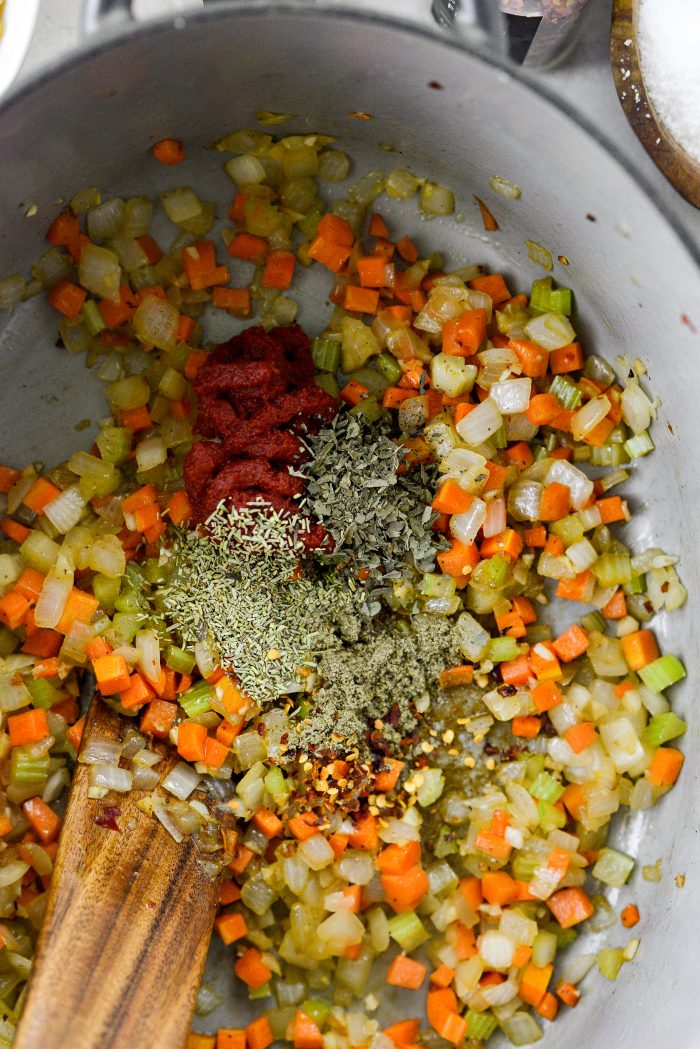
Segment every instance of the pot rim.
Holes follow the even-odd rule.
[[[375,25],[408,33],[419,41],[427,36],[433,41],[451,50],[467,54],[471,59],[496,70],[560,111],[598,145],[634,180],[678,238],[696,266],[700,270],[700,247],[681,221],[667,206],[661,192],[638,166],[624,154],[612,140],[584,115],[579,113],[568,100],[560,97],[546,85],[535,83],[523,72],[497,55],[486,55],[471,45],[450,36],[427,20],[421,23],[403,18],[350,7],[343,3],[327,7],[311,7],[307,0],[276,0],[272,2],[250,0],[242,3],[220,2],[194,11],[162,16],[140,23],[127,22],[91,43],[89,39],[75,50],[51,62],[16,88],[11,88],[0,102],[0,118],[37,88],[50,81],[63,70],[80,64],[118,47],[133,37],[144,38],[167,31],[182,32],[190,25],[226,19],[233,15],[268,19],[292,13],[299,18],[345,19],[359,23]]]

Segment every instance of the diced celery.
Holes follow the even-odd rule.
[[[133,436],[133,432],[127,428],[121,427],[104,427],[95,439],[102,458],[106,462],[116,465],[124,461],[130,453]]]
[[[564,788],[559,781],[554,778],[549,772],[541,771],[532,784],[529,789],[530,794],[537,799],[553,803],[559,800],[564,792]]]
[[[565,546],[569,546],[583,539],[585,532],[584,526],[576,514],[572,514],[553,522],[549,525],[550,531],[561,538]]]
[[[638,575],[639,576],[632,576],[630,580],[622,585],[625,592],[630,595],[639,594],[643,593],[644,589],[644,582],[643,577]]]
[[[554,395],[563,407],[568,410],[572,410],[576,408],[580,405],[582,396],[580,391],[572,380],[566,376],[557,374],[551,383],[549,392]]]
[[[607,629],[607,624],[600,612],[596,611],[582,616],[580,622],[582,627],[588,632],[597,631],[602,633]]]
[[[194,667],[196,661],[194,653],[182,649],[172,645],[168,650],[166,658],[166,665],[171,669],[181,674],[190,674]]]
[[[338,397],[340,388],[333,373],[323,372],[316,375],[314,379],[315,385],[324,390],[332,396],[334,397]]]
[[[631,460],[647,455],[654,450],[655,446],[647,430],[635,435],[624,443],[623,448]]]
[[[312,208],[297,224],[300,230],[310,239],[314,237],[319,223],[322,217],[322,212],[317,208]]]
[[[478,576],[479,586],[490,587],[499,591],[505,585],[508,574],[509,566],[509,560],[498,553],[490,558],[480,562]]]
[[[430,938],[429,933],[414,911],[401,914],[397,914],[388,921],[389,932],[392,939],[406,952],[410,952],[416,949]]]
[[[638,672],[644,683],[652,692],[658,693],[669,687],[686,676],[685,667],[675,655],[667,654],[658,658],[645,667],[641,668]]]
[[[4,626],[0,626],[0,658],[5,658],[16,650],[20,643],[20,639],[8,628]]]
[[[27,686],[32,698],[32,702],[35,707],[49,708],[62,698],[61,692],[52,685],[48,680],[41,678],[27,680]]]
[[[377,358],[375,363],[377,368],[380,372],[391,384],[396,384],[401,377],[402,373],[401,368],[396,358],[391,354],[387,352],[382,352]]]
[[[469,1038],[484,1042],[492,1035],[497,1026],[497,1021],[494,1015],[490,1012],[476,1012],[469,1008],[465,1016],[468,1025],[467,1032]]]
[[[97,336],[101,331],[105,330],[106,325],[98,308],[97,304],[94,300],[88,299],[84,304],[81,313],[83,322],[93,336]]]
[[[322,1027],[331,1010],[331,1003],[322,999],[306,999],[300,1006],[301,1011],[312,1019],[318,1027]]]
[[[126,588],[120,593],[115,601],[115,607],[118,612],[123,613],[135,613],[139,612],[141,607],[139,595],[135,589]]]
[[[358,415],[362,415],[366,421],[372,423],[377,422],[383,413],[382,405],[373,397],[369,396],[350,409],[349,414]]]
[[[540,754],[536,754],[526,758],[526,774],[529,779],[535,780],[540,773],[544,771],[545,761],[544,755]]]
[[[615,444],[608,444],[600,446],[593,446],[588,449],[590,456],[590,460],[593,465],[606,467],[615,466],[619,466],[628,462],[630,457],[627,453],[625,445]]]
[[[338,370],[340,362],[340,340],[331,336],[321,336],[314,339],[311,346],[313,362],[316,368],[322,371],[334,373]]]
[[[179,701],[189,718],[194,718],[202,714],[210,709],[210,700],[214,694],[214,687],[205,681],[199,681],[179,697]]]
[[[115,602],[119,594],[121,582],[119,578],[109,578],[102,575],[98,574],[93,577],[92,584],[92,588],[102,607],[110,611],[114,609]]]
[[[539,822],[540,826],[545,833],[549,833],[551,830],[560,829],[565,826],[567,819],[566,815],[559,810],[556,806],[547,801],[540,800],[537,805]]]
[[[542,865],[542,856],[537,853],[518,850],[514,852],[514,856],[511,863],[513,876],[520,881],[531,881],[534,875],[536,869]]]
[[[625,960],[622,948],[604,948],[598,953],[597,962],[598,968],[601,974],[607,979],[611,981],[615,981]]]
[[[139,614],[128,612],[116,612],[112,619],[112,628],[114,632],[120,640],[126,643],[131,643],[137,631],[142,625],[142,618]]]
[[[628,856],[607,846],[600,850],[598,857],[592,872],[593,876],[608,886],[619,888],[625,884],[635,865],[635,860]]]
[[[287,781],[281,769],[273,765],[265,776],[263,781],[266,791],[274,798],[288,794],[290,789]]]
[[[502,423],[498,430],[490,436],[489,441],[496,449],[502,449],[507,447],[507,439],[505,423]]]
[[[684,734],[687,729],[687,723],[671,711],[651,717],[642,735],[643,743],[650,747],[658,747]]]
[[[421,593],[428,597],[449,597],[453,596],[456,590],[456,581],[453,577],[449,577],[441,574],[433,573],[424,573],[421,585]]]
[[[425,768],[420,771],[422,780],[416,792],[416,798],[421,807],[427,807],[435,802],[441,796],[444,789],[445,781],[444,774],[442,770],[438,768]]]
[[[541,278],[533,281],[531,289],[529,306],[531,310],[546,313],[551,311],[550,301],[552,286],[552,282],[551,278]]]
[[[11,754],[11,779],[14,784],[31,784],[44,782],[48,776],[50,758],[48,752],[38,757],[31,757],[23,746],[13,747]]]
[[[506,662],[517,658],[520,653],[520,648],[517,639],[503,636],[505,637],[492,637],[488,644],[486,658],[490,660],[494,663]]]
[[[566,929],[556,926],[553,931],[554,931],[557,938],[558,950],[560,950],[574,943],[578,937],[578,933],[574,928]]]
[[[601,587],[609,587],[626,583],[632,578],[630,556],[625,553],[602,553],[593,566],[593,571]]]
[[[439,830],[437,838],[434,847],[434,853],[437,858],[443,858],[449,855],[455,854],[458,850],[458,845],[451,828],[446,825],[442,825]]]
[[[60,551],[60,546],[42,532],[34,530],[24,541],[19,548],[19,552],[29,567],[46,574],[55,564]]]
[[[571,289],[563,287],[551,290],[550,299],[550,311],[557,312],[567,316],[571,315],[572,309],[572,294]]]
[[[248,997],[250,1001],[255,1001],[264,999],[270,997],[272,994],[271,986],[269,982],[255,989],[250,989],[248,993]]]

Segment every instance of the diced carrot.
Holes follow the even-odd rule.
[[[10,738],[10,742],[13,747],[34,743],[47,738],[51,734],[49,729],[46,710],[42,708],[35,708],[16,715],[9,715],[7,723],[7,727]]]
[[[561,693],[554,682],[550,680],[538,683],[531,691],[531,697],[539,713],[543,713],[561,703],[563,697]]]
[[[86,653],[89,659],[93,662],[103,656],[111,654],[113,648],[100,636],[90,639],[86,646]]]
[[[545,546],[546,540],[546,530],[542,524],[523,530],[523,537],[526,545],[532,548],[540,548]]]
[[[597,737],[597,735],[594,724],[590,722],[580,722],[570,727],[564,734],[564,738],[573,751],[577,754],[581,753],[591,745]]]
[[[87,296],[86,290],[67,280],[60,280],[48,291],[47,300],[52,307],[62,314],[70,319],[76,319],[79,315]]]
[[[153,424],[149,410],[146,405],[142,405],[132,409],[119,409],[119,416],[120,425],[135,432],[150,428]]]
[[[477,353],[486,336],[487,322],[486,310],[478,308],[467,311],[458,318],[447,321],[443,327],[442,338],[442,351],[450,355],[467,357]]]
[[[455,970],[451,967],[443,963],[436,968],[430,975],[430,982],[439,988],[449,987],[455,975]]]
[[[560,890],[552,895],[546,902],[549,908],[559,924],[564,929],[569,928],[586,920],[595,912],[595,907],[584,890],[578,886]]]
[[[262,261],[267,253],[268,247],[267,241],[261,237],[246,232],[242,232],[237,234],[230,242],[228,246],[228,251],[231,256],[240,258],[250,262],[258,263]]]
[[[557,680],[563,676],[557,657],[550,642],[539,642],[530,649],[529,658],[530,667],[539,681],[546,681]]]
[[[355,380],[351,380],[340,390],[340,398],[347,404],[351,406],[355,406],[359,404],[369,396],[369,388]]]
[[[243,1029],[220,1028],[217,1032],[216,1049],[246,1049],[247,1044],[246,1039],[246,1031]]]
[[[553,375],[564,374],[570,372],[579,370],[583,367],[584,359],[583,350],[581,344],[577,342],[573,342],[550,353],[550,369]]]
[[[612,620],[619,620],[624,618],[627,614],[627,607],[626,598],[623,588],[618,588],[613,596],[601,610],[602,615],[607,619]]]
[[[517,716],[512,719],[511,727],[512,735],[524,738],[534,738],[538,735],[541,728],[541,719],[533,716]]]
[[[318,833],[319,819],[313,812],[302,812],[288,820],[288,826],[293,835],[300,841],[304,841]]]
[[[300,1009],[297,1009],[294,1017],[292,1040],[295,1049],[322,1049],[323,1045],[323,1038],[320,1029],[314,1020]]]
[[[532,949],[528,946],[524,944],[520,944],[516,949],[513,956],[512,965],[516,968],[521,968],[529,962],[532,956]]]
[[[507,286],[505,280],[501,274],[489,274],[476,277],[469,281],[469,287],[486,294],[491,298],[494,306],[500,305],[510,299],[511,296]]]
[[[179,140],[170,138],[165,138],[155,143],[152,147],[152,152],[155,158],[161,163],[167,166],[174,166],[184,161],[186,156],[184,144]]]
[[[450,688],[472,684],[474,669],[472,665],[467,664],[457,666],[444,669],[440,674],[438,678],[438,682],[441,688]]]
[[[366,313],[376,313],[379,305],[379,291],[374,288],[366,287],[361,287],[354,285],[347,285],[344,292],[343,305],[346,310],[351,312]]]
[[[672,785],[676,782],[684,762],[684,755],[678,750],[672,747],[661,746],[655,752],[650,766],[647,773],[649,779],[656,787],[667,787]]]
[[[361,287],[378,289],[385,287],[387,282],[387,263],[383,258],[376,256],[365,256],[358,259],[356,264]]]
[[[611,496],[597,500],[594,505],[597,507],[601,515],[601,523],[606,524],[613,523],[619,521],[626,520],[628,516],[626,512],[626,503],[618,496]]]
[[[178,728],[177,748],[179,755],[189,761],[204,761],[207,734],[206,726],[193,722],[183,722]]]
[[[583,439],[585,443],[594,446],[602,446],[606,441],[613,429],[615,424],[612,419],[606,417],[593,428]]]
[[[240,844],[236,846],[234,855],[229,865],[230,869],[236,874],[240,875],[246,870],[255,854],[246,845]]]
[[[535,609],[531,601],[525,597],[520,595],[513,598],[512,604],[513,608],[521,617],[526,625],[536,622],[537,616]]]
[[[235,962],[234,968],[236,975],[251,988],[255,989],[267,983],[272,974],[270,968],[263,962],[261,953],[257,948],[251,947]]]
[[[390,758],[383,758],[382,767],[375,775],[373,786],[374,791],[380,793],[385,793],[390,791],[394,788],[405,765],[405,762]]]
[[[370,216],[369,231],[369,236],[385,239],[389,238],[389,230],[387,225],[382,216],[375,212]]]
[[[23,624],[26,616],[31,608],[31,603],[29,599],[21,593],[15,590],[11,590],[0,598],[0,621],[11,630],[15,630]]]
[[[403,913],[413,910],[420,902],[427,893],[429,886],[428,876],[421,866],[416,865],[400,874],[381,874],[381,881],[386,897],[386,902],[396,913]]]
[[[70,593],[62,614],[55,628],[59,633],[67,634],[74,623],[78,622],[85,624],[89,623],[99,606],[99,600],[93,595],[74,586]]]
[[[639,911],[636,904],[632,903],[627,905],[621,912],[621,922],[625,928],[630,928],[638,924],[640,917]]]
[[[273,1043],[274,1037],[267,1016],[264,1015],[252,1021],[246,1028],[247,1049],[265,1049]]]
[[[592,580],[590,569],[587,569],[572,578],[559,580],[556,591],[556,596],[576,601],[585,601],[589,593]]]
[[[192,510],[189,498],[185,490],[181,489],[173,494],[169,499],[165,513],[168,515],[173,525],[178,526],[182,525],[191,515]]]
[[[495,491],[501,489],[505,484],[508,474],[507,468],[498,463],[488,460],[485,463],[489,476],[481,491],[486,492]]]
[[[337,244],[345,246],[352,246],[354,239],[354,235],[349,222],[345,219],[329,212],[322,216],[318,224],[317,232]]]
[[[61,494],[60,489],[46,478],[39,476],[22,500],[25,505],[39,515],[43,514],[46,507],[50,503]]]
[[[546,375],[550,357],[549,351],[528,339],[512,339],[507,342],[508,348],[514,351],[520,363],[523,375],[532,378],[540,378]]]
[[[128,687],[120,692],[120,702],[125,710],[136,710],[143,706],[154,698],[155,694],[154,690],[140,672],[135,672],[130,675]]]
[[[481,879],[477,877],[472,876],[461,879],[459,885],[459,891],[469,906],[473,911],[477,911],[480,906],[484,901],[484,897],[482,891]]]
[[[561,556],[565,550],[563,541],[559,536],[553,533],[548,534],[544,549],[546,553],[554,557]]]
[[[559,659],[563,662],[567,663],[572,661],[582,655],[589,648],[589,642],[588,635],[578,624],[573,624],[553,641],[553,647]]]
[[[415,990],[419,989],[424,982],[427,971],[427,966],[403,954],[399,954],[392,962],[387,972],[386,981],[389,985]]]
[[[212,296],[212,303],[215,308],[225,309],[231,313],[238,316],[247,316],[251,311],[251,304],[250,291],[246,288],[234,288],[218,287],[213,289]]]
[[[275,813],[268,809],[260,808],[254,814],[252,819],[253,825],[264,834],[266,838],[271,838],[275,837],[281,833],[283,829],[283,823]]]
[[[507,528],[506,530],[496,535],[484,540],[481,545],[480,552],[482,558],[488,558],[498,554],[504,555],[514,562],[518,559],[523,548],[523,541],[519,534],[512,528]]]
[[[308,249],[308,253],[311,258],[334,272],[340,271],[351,254],[351,244],[346,245],[330,239],[319,232],[311,242]]]
[[[379,871],[386,874],[402,874],[414,867],[418,864],[421,856],[421,847],[419,842],[410,840],[402,844],[391,844],[383,848],[376,858],[376,865]]]
[[[85,724],[85,717],[83,716],[67,730],[67,738],[74,748],[76,752],[79,751]]]
[[[248,927],[243,914],[231,912],[218,915],[214,922],[214,927],[216,931],[225,945],[229,945],[237,940],[246,936],[248,932]]]
[[[67,246],[72,244],[76,241],[80,234],[79,218],[70,210],[66,210],[58,215],[51,224],[46,234],[46,239],[52,244],[58,246]]]
[[[529,444],[525,441],[521,441],[509,446],[505,451],[505,455],[508,462],[520,467],[525,468],[533,463],[533,454]]]
[[[167,739],[174,722],[177,712],[177,704],[160,698],[153,698],[143,713],[140,724],[140,732],[162,739]]]
[[[546,425],[550,423],[558,416],[562,409],[562,406],[555,396],[549,393],[540,393],[533,396],[526,411],[526,415],[528,419],[532,424],[537,426]]]
[[[542,521],[556,521],[567,515],[569,511],[570,501],[570,488],[566,485],[557,482],[553,482],[545,487],[542,493],[539,516]]]
[[[515,901],[517,897],[517,887],[513,878],[504,871],[493,871],[485,873],[481,880],[481,886],[484,898],[489,903],[504,906]]]
[[[418,260],[419,254],[418,250],[414,243],[408,236],[403,236],[396,244],[396,249],[401,257],[407,262],[412,264]]]
[[[527,685],[533,675],[530,666],[528,658],[524,655],[520,655],[513,660],[501,662],[500,666],[501,676],[504,684],[511,685],[518,687]]]
[[[443,573],[459,579],[467,577],[480,560],[480,553],[476,543],[465,545],[456,539],[452,539],[450,549],[441,551],[437,555],[438,563]]]
[[[572,984],[568,982],[564,982],[557,986],[556,993],[563,1003],[572,1008],[576,1006],[580,999],[581,995],[577,988]]]
[[[556,997],[549,992],[546,992],[536,1010],[537,1014],[547,1020],[552,1021],[556,1018],[559,1006]]]
[[[390,386],[385,390],[382,401],[383,408],[396,408],[406,400],[416,396],[415,390],[409,390],[396,386]]]
[[[209,351],[201,349],[194,349],[189,354],[185,363],[184,372],[186,378],[191,381],[196,377],[197,373],[208,357]]]
[[[541,967],[530,964],[525,970],[521,978],[518,992],[522,1000],[535,1007],[539,1005],[545,994],[553,972],[553,965],[549,964]]]
[[[138,489],[123,500],[122,505],[122,510],[132,514],[139,509],[157,501],[157,493],[153,485],[149,484]]]
[[[268,255],[262,278],[263,287],[273,288],[282,291],[288,289],[292,282],[296,259],[294,253],[284,250],[271,250]]]
[[[135,239],[144,252],[150,265],[154,266],[162,259],[163,253],[154,238],[147,233]]]
[[[14,584],[13,589],[21,594],[33,603],[36,603],[40,595],[45,579],[45,575],[32,568],[25,568]]]
[[[586,800],[581,785],[577,784],[568,784],[564,791],[560,800],[574,819],[579,819]]]
[[[447,478],[439,488],[432,502],[432,507],[436,512],[451,514],[459,514],[467,511],[473,502],[473,496],[467,492],[455,481]]]
[[[643,629],[627,635],[620,639],[623,653],[631,670],[635,671],[643,668],[659,657],[659,649],[653,633],[648,629]]]
[[[236,902],[241,899],[241,892],[239,887],[233,880],[229,879],[222,882],[219,895],[219,902],[222,906],[226,906]]]
[[[4,466],[0,466],[0,493],[7,494],[18,480],[21,478],[21,471]]]
[[[360,850],[364,850],[374,852],[378,847],[379,843],[377,819],[371,812],[366,812],[354,817],[353,822],[353,830],[349,835],[349,840],[351,847]]]

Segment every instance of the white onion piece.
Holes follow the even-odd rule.
[[[91,243],[86,243],[82,248],[79,265],[79,283],[86,289],[101,298],[105,298],[116,303],[120,303],[121,268],[118,257],[113,251]]]
[[[178,762],[163,780],[162,786],[170,793],[181,800],[186,800],[198,785],[200,781],[200,777],[190,765],[183,762]]]
[[[486,514],[483,526],[483,534],[486,539],[499,534],[505,530],[506,526],[506,507],[505,500],[499,497],[486,504]]]
[[[58,624],[64,611],[73,586],[73,579],[71,573],[57,577],[53,568],[47,575],[42,587],[41,593],[35,607],[34,616],[37,627],[46,627],[53,628]]]
[[[489,396],[456,424],[457,431],[462,439],[469,445],[476,447],[487,441],[489,437],[499,430],[503,421],[501,415],[493,401]]]
[[[474,662],[478,660],[486,649],[491,636],[470,613],[464,612],[459,616],[455,625],[455,638],[458,646],[466,658]],[[475,731],[475,724],[470,727]]]
[[[488,968],[503,971],[511,966],[516,945],[504,934],[494,930],[490,930],[479,937],[477,944],[482,958]]]
[[[625,772],[644,757],[644,750],[637,734],[628,717],[621,717],[600,725],[600,734],[606,749],[618,772]]]
[[[652,403],[637,383],[631,381],[622,392],[621,399],[622,416],[624,421],[632,430],[634,434],[640,434],[649,428],[653,415],[653,408]]]
[[[596,550],[588,540],[584,538],[568,547],[566,551],[566,556],[574,567],[576,574],[583,572],[594,564],[598,556]]]
[[[179,311],[169,302],[150,294],[145,296],[135,313],[133,319],[133,326],[139,340],[147,346],[153,346],[166,351],[171,350],[175,347],[179,317]]]
[[[195,644],[194,649],[194,653],[198,669],[203,678],[207,678],[212,675],[218,666],[218,656],[216,650],[209,641],[205,640]]]
[[[318,925],[317,934],[318,939],[322,940],[334,954],[340,954],[349,947],[361,942],[364,934],[364,925],[354,914],[347,912],[337,912]]]
[[[348,882],[365,886],[371,881],[375,871],[374,861],[371,856],[358,852],[343,854],[337,863],[336,868],[341,877],[345,878]]]
[[[506,436],[508,441],[512,442],[524,440],[528,442],[534,437],[537,431],[538,427],[530,422],[525,412],[513,414],[507,417],[505,421],[506,427]]]
[[[87,230],[89,238],[96,241],[116,235],[122,228],[124,220],[125,208],[124,202],[121,198],[113,197],[88,210],[86,217]]]
[[[135,646],[139,655],[138,660],[140,668],[146,677],[151,681],[157,682],[160,674],[160,642],[154,631],[146,630],[138,630],[135,639]]]
[[[253,185],[261,183],[265,179],[266,171],[262,164],[256,157],[249,155],[243,155],[232,158],[225,165],[225,169],[230,178],[240,186]]]
[[[145,472],[154,468],[165,462],[167,458],[167,451],[161,436],[153,436],[142,441],[136,446],[135,453],[136,461],[138,470]]]
[[[132,781],[132,785],[133,789],[137,789],[152,790],[158,784],[159,778],[159,774],[153,768],[137,767],[133,770]]]
[[[122,751],[121,744],[115,741],[98,739],[93,738],[88,740],[80,755],[79,759],[80,763],[84,764],[108,766],[118,766]]]
[[[335,855],[331,846],[325,837],[320,833],[314,835],[300,843],[298,850],[300,854],[311,869],[315,871],[321,870],[328,866],[334,861]]]
[[[514,519],[519,522],[539,520],[539,513],[543,490],[543,485],[538,481],[521,479],[508,488],[508,510]]]
[[[167,811],[161,799],[153,798],[153,813],[159,821],[177,843],[183,842],[184,835]]]
[[[593,482],[578,468],[565,460],[561,459],[553,461],[548,471],[546,483],[550,484],[556,482],[567,486],[570,491],[570,501],[574,509],[580,509],[589,501],[594,489]]]
[[[575,333],[569,321],[564,315],[552,312],[533,317],[525,326],[525,332],[529,338],[548,350],[555,350],[568,345],[576,338]]]
[[[590,400],[571,416],[571,428],[574,439],[579,441],[586,437],[607,415],[611,406],[607,396],[601,395]]]
[[[525,412],[529,404],[531,392],[532,382],[530,378],[518,378],[495,383],[491,386],[489,395],[502,415],[513,415]]]
[[[29,864],[22,861],[14,861],[0,867],[0,888],[4,888],[20,880],[29,869]]]
[[[21,679],[16,674],[8,675],[0,675],[0,711],[7,713],[17,710],[29,705],[31,702],[31,695]]]
[[[107,764],[93,764],[90,769],[90,783],[93,787],[125,793],[131,789],[133,777],[131,771]]]
[[[87,503],[81,494],[77,484],[64,490],[45,507],[44,516],[52,523],[59,533],[65,534],[78,524]]]
[[[470,507],[463,513],[453,515],[450,520],[450,531],[455,538],[466,545],[473,543],[486,518],[486,506],[482,499],[474,498]]]

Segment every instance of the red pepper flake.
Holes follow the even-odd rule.
[[[681,322],[688,327],[692,334],[697,334],[697,328],[693,322],[686,313],[681,313]]]
[[[119,807],[111,806],[104,806],[100,812],[94,818],[94,822],[99,826],[115,831],[119,831],[120,829],[116,819],[121,815],[121,811]]]

